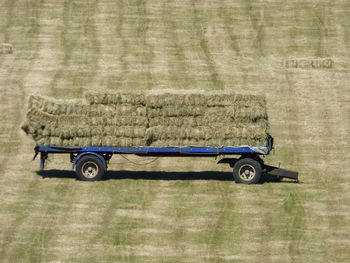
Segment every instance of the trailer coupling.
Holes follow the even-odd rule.
[[[281,168],[267,165],[265,165],[265,169],[268,174],[276,176],[278,178],[286,178],[293,179],[297,182],[299,182],[298,177],[298,172]]]

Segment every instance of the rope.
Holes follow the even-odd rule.
[[[150,161],[145,163],[137,163],[131,160],[124,156],[125,155],[120,154],[120,156],[131,163],[135,165],[147,165],[152,163],[159,159],[159,157],[157,157]]]

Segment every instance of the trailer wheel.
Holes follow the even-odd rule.
[[[249,158],[245,158],[238,160],[235,164],[233,170],[233,176],[236,183],[249,184],[255,184],[259,182],[261,177],[262,169],[261,164],[257,161],[253,159]]]
[[[97,181],[102,179],[104,175],[105,171],[104,165],[98,157],[91,155],[86,155],[79,159],[76,166],[76,173],[79,180],[86,181]]]

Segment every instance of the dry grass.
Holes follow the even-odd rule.
[[[14,55],[0,55],[0,116],[2,126],[0,130],[0,223],[0,262],[9,262],[262,262],[336,262],[345,263],[349,261],[350,176],[348,167],[349,153],[349,92],[350,57],[349,2],[341,0],[329,1],[298,0],[294,1],[227,1],[111,1],[24,1],[20,0],[0,2],[0,41],[14,44]],[[25,118],[29,93],[58,98],[83,98],[84,92],[106,92],[169,88],[174,89],[238,92],[266,95],[271,132],[275,138],[275,152],[264,159],[267,163],[297,170],[305,184],[271,183],[247,187],[233,184],[230,167],[216,165],[216,160],[209,158],[162,158],[148,165],[134,165],[115,155],[109,166],[109,180],[88,184],[74,180],[68,155],[49,156],[47,171],[39,176],[38,162],[32,162],[34,142],[17,129]],[[316,60],[331,59],[335,62],[331,68],[286,68],[283,62],[287,60]],[[153,160],[130,156],[137,163],[146,163]],[[106,121],[102,115],[97,121]]]
[[[11,44],[5,43],[0,43],[0,55],[3,54],[12,54],[13,52],[13,46]]]

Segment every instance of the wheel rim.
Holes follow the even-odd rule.
[[[246,164],[241,166],[238,172],[239,177],[243,180],[246,181],[250,181],[254,178],[256,173],[255,169],[252,165]]]
[[[98,165],[94,162],[90,161],[85,163],[84,164],[81,169],[81,171],[84,177],[89,178],[93,178],[97,176],[99,170]]]

